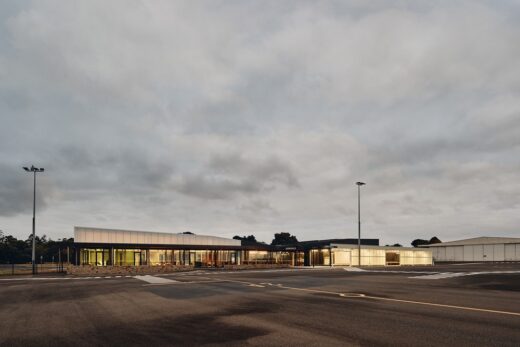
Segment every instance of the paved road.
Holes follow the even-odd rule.
[[[0,346],[52,346],[61,345],[94,346],[148,345],[153,346],[177,345],[274,346],[346,346],[350,345],[441,346],[520,346],[520,264],[474,265],[448,265],[419,268],[373,268],[357,272],[341,269],[325,269],[282,271],[245,271],[239,272],[197,271],[189,273],[135,278],[92,278],[0,279]],[[435,273],[459,273],[457,277],[420,278]]]

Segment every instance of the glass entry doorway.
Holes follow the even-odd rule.
[[[140,266],[141,264],[141,252],[134,252],[134,265],[136,266]]]
[[[97,252],[96,250],[96,264],[97,266],[101,266],[106,265],[106,264],[103,258],[103,252],[102,250],[98,250]]]
[[[400,265],[400,255],[398,251],[387,251],[386,254],[386,265]]]

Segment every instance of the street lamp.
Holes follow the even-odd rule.
[[[34,274],[36,273],[35,240],[35,213],[36,201],[35,203],[36,197],[36,173],[39,172],[44,172],[44,168],[37,168],[32,165],[30,168],[24,167],[23,168],[25,171],[34,173],[33,174],[33,210],[32,231],[32,273]]]
[[[361,266],[361,230],[360,211],[360,188],[361,186],[367,184],[363,182],[356,182],[356,184],[358,187],[358,266]]]

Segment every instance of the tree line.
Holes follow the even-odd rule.
[[[26,263],[30,263],[32,258],[32,233],[26,240],[20,240],[13,236],[6,235],[0,230],[0,263],[7,264]],[[45,262],[58,261],[60,252],[61,252],[61,260],[65,263],[67,254],[67,247],[71,247],[74,242],[73,238],[58,240],[53,240],[44,235],[41,237],[35,236],[36,246],[36,263]]]
[[[298,243],[296,236],[289,234],[291,233],[282,232],[280,233],[275,233],[271,245],[287,245],[294,244]],[[435,236],[429,240],[421,239],[416,239],[411,242],[412,247],[418,247],[422,245],[426,245],[430,244],[441,243],[442,241]],[[240,236],[236,235],[232,239],[241,240],[245,244],[249,244],[251,245],[257,243],[263,243],[256,240],[256,238],[254,235],[244,236]],[[395,244],[386,246],[398,247],[402,247],[402,245],[396,242]]]
[[[297,237],[286,232],[279,233],[275,233],[271,245],[287,245],[294,244],[298,243]],[[259,243],[265,243],[257,241],[255,235],[243,236],[239,236],[237,235],[232,238],[234,239],[243,241],[244,244],[249,244],[251,245]]]

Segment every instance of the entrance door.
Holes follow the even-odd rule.
[[[400,265],[400,255],[398,251],[397,252],[393,251],[387,251],[386,254],[386,265]]]
[[[102,250],[98,250],[100,251],[96,251],[96,266],[102,266],[104,265],[103,252]]]
[[[140,266],[141,264],[141,252],[134,252],[134,265],[136,266]]]

